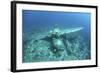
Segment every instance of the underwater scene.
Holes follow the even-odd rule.
[[[87,60],[91,59],[91,15],[90,13],[78,12],[68,12],[52,11],[48,11],[30,10],[22,10],[22,62],[24,63],[41,62],[61,61],[66,61],[83,60]]]

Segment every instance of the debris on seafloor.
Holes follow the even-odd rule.
[[[57,27],[56,27],[52,30],[50,30],[49,35],[46,33],[37,35],[36,34],[37,38],[36,40],[35,38],[30,40],[29,42],[28,40],[28,44],[24,46],[23,44],[23,62],[38,62],[53,61],[57,61],[72,60],[81,60],[88,59],[91,57],[86,57],[91,53],[87,51],[88,49],[88,47],[86,43],[84,45],[83,37],[79,36],[81,35],[76,34],[81,31],[82,29],[83,31],[83,27],[72,28],[70,29],[61,30]],[[34,38],[34,35],[33,36]],[[23,43],[24,45],[24,42]]]

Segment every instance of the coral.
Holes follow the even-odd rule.
[[[50,32],[51,36],[48,40],[47,38],[49,37],[47,35],[46,40],[42,39],[40,39],[38,38],[44,37],[47,33],[41,35],[41,33],[32,34],[30,35],[30,39],[27,39],[27,36],[24,40],[23,38],[23,61],[24,63],[31,62],[39,62],[54,61],[58,61],[73,60],[83,60],[90,59],[91,57],[90,49],[90,45],[89,42],[86,42],[83,36],[79,36],[77,32],[76,34],[74,33],[70,34],[61,36],[57,35],[61,32],[58,32],[58,29],[55,33],[54,31],[52,36],[52,32],[51,34]],[[26,36],[24,35],[23,35],[24,37]]]

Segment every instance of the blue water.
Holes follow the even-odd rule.
[[[48,31],[47,29],[49,29],[55,26],[56,23],[60,28],[69,28],[82,27],[84,28],[82,32],[81,30],[81,36],[83,36],[83,38],[87,41],[85,42],[90,42],[90,38],[91,34],[90,35],[91,31],[91,15],[92,14],[88,13],[80,12],[82,13],[78,12],[64,12],[48,11],[44,11],[28,10],[23,10],[22,15],[23,19],[22,17],[23,21],[23,26],[22,30],[23,28],[23,33],[28,33],[34,31],[36,31],[42,29],[42,32],[44,28],[45,29]]]
[[[78,26],[82,26],[86,28],[87,28],[87,30],[91,28],[89,28],[91,23],[90,22],[91,14],[90,13],[86,13],[72,12],[57,12],[43,11],[37,11],[27,10],[23,10],[23,19],[24,23],[23,21],[24,27],[22,27],[26,29],[23,31],[29,30],[31,26],[38,27],[44,26],[42,27],[47,26],[51,26],[55,24],[58,24],[62,26],[68,26],[66,27],[71,26],[73,27],[76,26],[74,27]]]

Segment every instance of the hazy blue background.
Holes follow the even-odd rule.
[[[90,37],[90,32],[91,22],[90,24],[91,14],[89,13],[84,13],[80,12],[82,13],[76,12],[58,12],[44,11],[27,10],[23,10],[23,16],[22,14],[23,18],[23,32],[27,32],[36,31],[41,29],[44,30],[42,29],[46,30],[45,29],[47,30],[51,28],[56,24],[58,24],[59,27],[64,28],[69,28],[80,27],[84,27],[84,32],[83,30],[82,36],[86,37],[86,39],[89,39]]]

